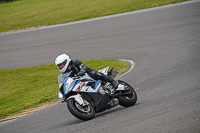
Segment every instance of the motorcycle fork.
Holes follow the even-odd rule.
[[[83,99],[86,104],[89,105],[89,101],[88,103],[85,99]],[[77,92],[78,95],[83,98],[79,92]]]

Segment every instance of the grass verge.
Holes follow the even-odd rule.
[[[0,119],[2,119],[6,117],[7,116],[15,114],[27,109],[35,107],[42,104],[54,101],[58,99],[58,87],[57,78],[60,73],[57,68],[54,64],[46,64],[48,65],[44,65],[35,67],[25,68],[6,70],[0,70],[0,85],[1,83],[0,90]],[[121,74],[128,70],[129,66],[129,63],[122,61],[114,59],[101,59],[97,60],[85,60],[81,62],[85,64],[92,68],[97,70],[110,66],[110,68],[114,67],[114,70],[118,71],[120,75]]]
[[[170,4],[178,3],[181,2],[189,0],[116,0],[60,0],[17,0],[17,1],[6,3],[0,3],[0,33],[12,30],[21,29],[31,27],[35,27],[43,25],[50,25],[69,22],[97,17],[126,12],[149,8]]]

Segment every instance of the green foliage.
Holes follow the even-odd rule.
[[[64,23],[74,21],[92,18],[119,13],[131,11],[154,7],[164,5],[181,2],[186,0],[116,0],[60,0],[21,0],[19,1],[15,1],[7,3],[0,3],[0,28],[0,32],[4,32],[6,31],[20,29],[30,27],[35,27],[43,25],[51,25],[60,23]]]
[[[60,73],[57,68],[54,64],[49,64],[51,65],[44,65],[35,67],[27,68],[16,69],[6,70],[0,70],[0,85],[1,83],[0,90],[0,119],[10,115],[18,113],[26,109],[32,108],[38,105],[54,101],[58,99],[58,85],[57,78]],[[94,68],[94,69],[98,70],[108,66],[113,67],[115,67],[115,70],[120,71],[120,74],[124,72],[128,69],[129,65],[127,62],[125,62],[113,59],[102,59],[98,60],[89,60],[81,61],[90,67]]]

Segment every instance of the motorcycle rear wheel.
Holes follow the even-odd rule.
[[[94,109],[91,105],[87,105],[84,107],[82,107],[78,102],[77,103],[75,99],[70,99],[67,101],[67,105],[68,109],[71,113],[73,115],[77,118],[82,120],[86,120],[84,121],[88,120],[93,119],[95,115],[95,111]]]
[[[126,88],[130,90],[131,92],[130,93],[125,95],[121,95],[117,97],[119,101],[119,105],[126,107],[133,106],[137,101],[137,95],[135,91],[128,83],[124,82],[125,81],[118,80],[119,84],[124,84]]]

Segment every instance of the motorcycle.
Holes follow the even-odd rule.
[[[62,100],[60,101],[68,103],[67,104],[67,108],[71,113],[73,115],[77,118],[83,120],[89,120],[94,118],[95,114],[115,107],[119,105],[126,107],[132,106],[136,103],[137,99],[137,95],[134,89],[127,83],[123,81],[119,80],[118,79],[119,85],[118,87],[115,91],[110,84],[111,83],[106,83],[100,80],[96,81],[93,79],[87,74],[81,77],[69,77],[70,73],[66,74],[62,74],[58,76],[59,88],[59,96]],[[113,78],[115,78],[118,72],[114,71],[113,68],[109,71],[109,67],[108,67],[98,71]]]

